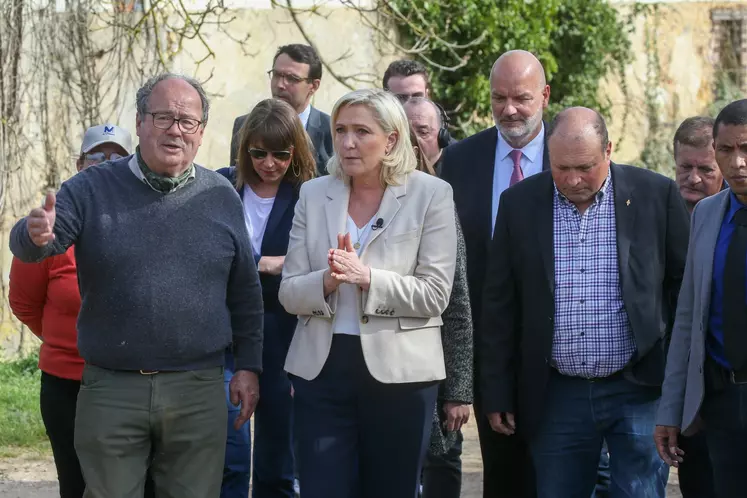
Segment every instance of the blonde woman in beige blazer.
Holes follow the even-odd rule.
[[[302,188],[295,215],[278,298],[287,311],[299,317],[285,365],[295,390],[294,411],[300,478],[304,498],[414,498],[417,494],[420,472],[429,437],[439,382],[445,377],[440,318],[450,299],[456,259],[456,230],[451,186],[437,178],[414,170],[416,165],[405,112],[394,96],[381,90],[360,90],[347,94],[334,106],[332,121],[335,154],[328,164],[329,176],[307,182]]]

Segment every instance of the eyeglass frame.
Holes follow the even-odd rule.
[[[291,73],[285,73],[279,72],[271,68],[267,73],[268,77],[272,80],[275,74],[280,75],[277,77],[281,78],[291,85],[296,85],[304,81],[310,83],[314,81],[314,78],[308,76],[304,78],[305,77],[300,77]]]
[[[159,129],[164,130],[168,130],[177,122],[177,128],[183,133],[189,135],[195,134],[200,127],[204,122],[191,117],[177,118],[167,112],[155,112],[146,111],[145,114],[151,115],[153,122],[153,126]],[[155,124],[156,120],[156,115],[167,117],[171,118],[171,122],[168,127],[164,128],[160,127]],[[183,120],[196,121],[197,123],[193,130],[187,131],[182,128],[181,123]]]

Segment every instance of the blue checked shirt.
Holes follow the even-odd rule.
[[[616,235],[613,179],[609,174],[592,204],[583,214],[555,188],[553,206],[555,270],[555,313],[552,357],[554,365],[561,374],[586,378],[606,377],[622,369],[632,359],[636,349],[628,317],[624,307],[620,285]]]

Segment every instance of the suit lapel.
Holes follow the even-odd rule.
[[[703,303],[703,310],[708,309],[710,302],[710,297],[713,273],[713,266],[716,246],[724,217],[729,206],[730,197],[728,192],[725,193],[721,192],[722,198],[718,206],[717,216],[706,216],[703,225],[702,232],[694,243],[697,245],[699,241],[702,245],[702,252],[693,253],[699,257],[695,260],[702,263],[700,274],[701,299]]]
[[[629,257],[631,241],[635,229],[636,209],[637,204],[634,200],[634,186],[628,182],[623,169],[612,162],[610,166],[613,183],[615,210],[616,234],[620,280],[621,287],[624,297],[626,284],[630,281],[629,268]]]
[[[543,265],[545,269],[548,284],[551,295],[554,295],[555,286],[554,271],[554,248],[553,199],[554,191],[552,177],[548,174],[543,182],[542,188],[537,189],[536,207],[534,210],[534,223],[538,239],[538,247],[541,252]]]
[[[315,144],[321,143],[318,136],[320,132],[320,120],[319,111],[312,106],[311,107],[309,117],[306,128],[307,133],[310,138],[312,143]]]
[[[408,177],[400,179],[401,185],[389,185],[385,191],[378,211],[376,217],[383,220],[383,225],[381,229],[371,231],[369,240],[361,256],[362,257],[367,250],[378,237],[387,229],[402,205],[398,199],[406,194],[406,185]]]
[[[349,196],[349,190],[342,180],[335,178],[330,183],[327,190],[327,202],[325,206],[325,211],[327,223],[327,229],[330,243],[330,247],[338,248],[337,235],[346,233]]]
[[[542,171],[546,171],[550,170],[550,165],[549,152],[547,142],[548,125],[545,121],[544,126],[544,133],[543,156],[543,162]]]
[[[489,250],[492,237],[492,226],[493,222],[492,215],[493,187],[495,164],[495,156],[498,137],[496,128],[492,126],[486,134],[485,140],[473,158],[475,162],[474,172],[475,180],[474,198],[477,205],[477,211],[479,218],[480,233],[485,234],[485,240],[486,246]]]
[[[274,201],[272,209],[270,213],[265,232],[266,235],[270,235],[271,238],[284,215],[287,209],[290,207],[293,196],[293,186],[289,183],[285,181],[281,182]],[[263,238],[263,243],[268,240],[268,236]]]

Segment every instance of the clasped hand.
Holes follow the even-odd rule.
[[[361,262],[353,246],[350,234],[348,233],[344,235],[338,233],[338,247],[335,249],[330,249],[328,253],[328,260],[330,276],[338,285],[341,283],[348,283],[360,286],[363,290],[367,290],[370,284],[370,268]]]

